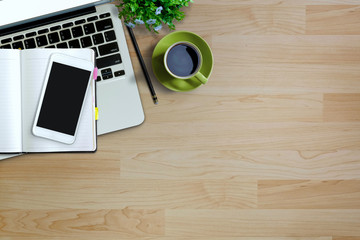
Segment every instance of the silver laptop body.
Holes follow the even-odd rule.
[[[135,126],[141,124],[144,120],[144,114],[123,29],[120,19],[118,17],[118,11],[114,4],[103,4],[110,1],[96,1],[82,0],[88,2],[83,6],[79,6],[72,4],[76,7],[59,11],[52,9],[49,14],[6,24],[0,26],[0,48],[26,49],[31,48],[92,48],[97,53],[96,62],[99,69],[98,74],[98,79],[96,84],[97,90],[97,104],[99,111],[99,119],[97,123],[97,130],[99,135]],[[44,6],[52,3],[44,0],[36,0],[37,3],[42,2]],[[3,24],[6,16],[0,15],[0,24]],[[0,7],[5,1],[13,2],[12,0],[0,0]],[[0,160],[9,156],[0,154]],[[9,12],[16,13],[16,9],[9,9]]]

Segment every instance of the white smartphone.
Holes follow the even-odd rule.
[[[81,115],[84,101],[88,91],[91,82],[94,66],[91,62],[67,55],[55,53],[51,55],[45,76],[44,84],[42,89],[38,106],[32,131],[34,135],[41,137],[68,144],[72,144],[75,140],[79,122]]]

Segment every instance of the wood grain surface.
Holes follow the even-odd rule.
[[[85,239],[204,240],[360,240],[360,2],[355,0],[196,0],[185,11],[187,17],[177,25],[177,30],[193,31],[206,39],[213,51],[215,62],[213,74],[206,85],[188,93],[175,93],[162,86],[151,71],[151,54],[157,42],[170,31],[165,28],[158,36],[139,26],[134,30],[159,99],[159,105],[153,104],[132,44],[128,42],[146,117],[145,122],[140,126],[98,137],[98,151],[93,154],[29,154],[0,162],[0,240]]]

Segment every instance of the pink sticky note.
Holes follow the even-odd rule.
[[[93,79],[96,80],[97,78],[98,73],[98,69],[96,66],[94,69],[93,75]]]

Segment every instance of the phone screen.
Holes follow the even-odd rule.
[[[91,73],[92,72],[86,70],[77,68],[56,62],[53,62],[51,68],[48,81],[38,119],[36,126],[74,136],[87,88]]]

